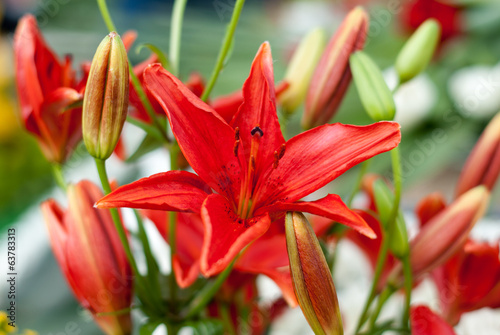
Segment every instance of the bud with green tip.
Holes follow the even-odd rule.
[[[325,258],[313,229],[303,214],[299,212],[287,212],[285,222],[287,246],[293,285],[300,306],[306,318],[315,334],[328,335],[334,335],[343,334],[343,327],[336,292],[331,274]]]
[[[110,156],[114,149],[121,133],[127,115],[129,86],[129,75],[128,60],[125,48],[119,34],[112,32],[103,39],[96,52],[93,59],[85,92],[83,104],[82,129],[84,142],[88,151],[93,157],[104,160]]]
[[[325,47],[326,41],[325,33],[322,29],[318,28],[312,31],[304,37],[295,51],[287,69],[284,79],[290,86],[278,97],[285,113],[289,114],[293,113],[297,108],[305,99],[307,91],[312,75]]]
[[[437,20],[433,19],[429,19],[422,23],[419,27],[413,34],[403,47],[397,58],[395,67],[401,83],[408,81],[416,76],[426,68],[434,53],[440,39],[441,31],[441,27]]]
[[[350,65],[354,81],[363,106],[372,120],[378,121],[388,120],[393,121],[396,109],[393,96],[386,83],[378,66],[373,62],[371,58],[362,51],[359,51],[350,56]]]
[[[385,238],[389,238],[389,248],[394,255],[399,258],[405,257],[409,251],[409,246],[407,232],[405,223],[402,214],[399,210],[395,223],[390,227],[387,226],[391,216],[394,204],[394,196],[392,192],[382,179],[378,179],[373,184],[373,189],[376,207],[380,217],[380,220],[387,234]]]

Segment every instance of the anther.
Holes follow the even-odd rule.
[[[257,126],[255,127],[251,130],[251,136],[253,136],[258,132],[261,138],[264,134],[262,130],[259,126]]]
[[[278,150],[274,152],[274,157],[273,168],[275,169],[278,167],[279,161],[284,155],[285,151],[285,144],[282,144]]]
[[[286,147],[285,143],[283,143],[279,149],[278,153],[277,151],[278,155],[278,159],[280,159],[284,156]]]
[[[235,157],[239,156],[238,155],[238,150],[240,142],[240,140],[236,140],[234,144],[233,151]]]
[[[235,130],[235,141],[238,141],[240,139],[239,132],[239,127],[236,127]]]

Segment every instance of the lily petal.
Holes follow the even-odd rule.
[[[305,212],[329,218],[334,221],[344,224],[354,229],[360,233],[370,238],[376,238],[377,236],[374,232],[361,216],[347,207],[338,195],[330,194],[323,198],[310,202],[301,201],[292,203],[284,202],[278,202],[269,206],[259,210],[256,214],[266,211],[271,213],[276,212],[283,212],[290,211]]]
[[[234,212],[231,204],[222,196],[218,194],[213,194],[208,196],[203,205],[201,210],[201,214],[205,230],[205,234],[201,258],[201,271],[206,276],[210,276],[223,271],[232,260],[244,247],[264,234],[272,223],[267,213],[247,220],[240,219]]]
[[[98,201],[95,205],[99,208],[126,207],[169,211],[192,212],[199,213],[201,207],[204,200],[211,192],[210,188],[196,175],[192,173],[184,171],[170,171],[163,173],[159,173],[151,176],[120,187]]]
[[[234,153],[235,135],[234,131],[213,109],[203,102],[175,77],[157,63],[148,67],[144,73],[144,79],[146,86],[167,114],[173,132],[185,157],[198,175],[210,185],[214,190],[227,196],[232,199],[237,199],[240,187],[240,170],[238,160]]]
[[[318,127],[295,136],[286,143],[286,150],[278,165],[275,169],[271,167],[270,172],[262,180],[262,184],[256,187],[260,188],[257,207],[268,205],[276,201],[293,202],[313,192],[330,182],[350,168],[367,159],[396,147],[400,141],[400,136],[399,124],[392,122],[380,122],[367,126],[355,126],[336,123]]]
[[[250,144],[253,137],[253,130],[257,125],[262,131],[259,141],[258,157],[254,157],[256,166],[255,169],[257,175],[270,165],[274,159],[274,152],[279,149],[281,145],[285,143],[280,127],[276,111],[274,77],[273,72],[271,51],[269,43],[265,42],[260,47],[252,64],[250,74],[243,86],[243,103],[234,117],[231,124],[234,128],[238,127],[240,136],[247,150],[245,151],[246,161],[250,161]]]
[[[284,298],[291,307],[297,306],[298,304],[294,291],[289,266],[289,261],[286,246],[286,238],[284,234],[269,234],[270,230],[265,235],[254,242],[245,252],[236,263],[235,269],[244,272],[259,274],[264,274],[276,283],[280,288],[283,293]]]

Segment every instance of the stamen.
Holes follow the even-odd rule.
[[[286,147],[285,143],[283,143],[279,149],[278,154],[278,159],[280,159],[284,156]]]
[[[235,157],[239,156],[238,155],[238,150],[240,142],[240,140],[236,140],[234,144],[233,151]]]
[[[258,125],[254,127],[251,131],[251,136],[253,136],[258,132],[261,138],[264,134],[261,128]]]
[[[240,130],[239,132],[239,127],[236,127],[235,130],[235,141],[238,141],[240,138],[239,134]]]
[[[285,144],[282,144],[280,148],[276,151],[274,153],[274,157],[273,168],[275,169],[278,167],[279,161],[284,155],[285,151]]]

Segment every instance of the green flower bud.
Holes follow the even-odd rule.
[[[397,58],[395,67],[401,83],[408,81],[416,76],[426,68],[434,53],[440,39],[441,33],[441,28],[439,23],[434,19],[429,19],[422,23],[419,27],[413,34],[403,47]]]
[[[373,189],[376,207],[379,214],[382,225],[387,235],[385,238],[389,238],[389,248],[394,255],[399,258],[403,258],[408,254],[409,248],[409,244],[405,222],[401,211],[398,211],[398,215],[395,224],[388,228],[388,224],[392,212],[394,201],[394,196],[392,192],[382,179],[378,179],[373,184]]]
[[[323,30],[318,28],[310,32],[307,36],[303,38],[293,55],[286,72],[284,79],[289,85],[288,87],[278,98],[285,112],[289,114],[293,113],[297,108],[305,99],[307,91],[312,75],[325,47],[326,41],[326,36]]]
[[[331,274],[327,263],[317,238],[313,229],[303,214],[299,212],[287,212],[285,220],[287,247],[290,264],[290,268],[294,290],[298,301],[304,315],[315,334],[328,335],[339,335],[343,334],[343,327],[336,292]]]
[[[396,109],[392,93],[387,86],[380,70],[376,64],[371,59],[368,55],[361,51],[359,51],[350,56],[350,66],[353,77],[359,96],[364,107],[371,119],[375,121],[392,120],[394,119]]]
[[[129,77],[128,60],[125,48],[117,32],[112,32],[106,36],[98,47],[93,59],[86,87],[83,104],[82,127],[83,137],[87,150],[94,158],[107,159],[114,150],[122,130],[127,115],[129,86]]]

